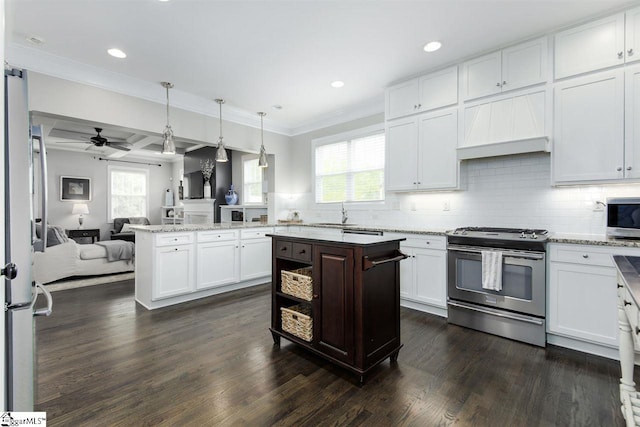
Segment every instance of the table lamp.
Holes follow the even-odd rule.
[[[74,215],[78,215],[79,227],[81,230],[83,223],[83,215],[89,214],[88,205],[83,203],[73,204],[72,213]]]

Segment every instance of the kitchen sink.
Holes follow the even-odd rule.
[[[355,224],[351,224],[349,223],[345,224],[334,222],[335,223],[327,222],[324,222],[320,223],[312,223],[309,225],[313,225],[328,226],[347,227],[352,226],[350,227],[358,226]]]

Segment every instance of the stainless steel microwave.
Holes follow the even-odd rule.
[[[609,198],[607,201],[607,235],[614,237],[633,238],[640,239],[640,198]]]

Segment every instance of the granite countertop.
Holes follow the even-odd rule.
[[[613,258],[615,265],[617,269],[623,277],[626,287],[636,306],[640,307],[640,257],[614,255]]]
[[[237,229],[284,226],[358,230],[367,231],[381,231],[387,233],[404,233],[411,234],[445,236],[448,230],[443,228],[401,227],[395,226],[369,225],[321,223],[309,223],[289,224],[269,223],[265,224],[256,222],[254,223],[230,223],[175,225],[151,225],[147,226],[135,225],[130,226],[134,230],[154,233],[171,232],[183,232],[228,229]],[[612,238],[605,235],[585,234],[553,233],[549,233],[548,243],[555,243],[589,245],[615,247],[621,247],[640,248],[640,240]]]
[[[267,234],[267,236],[273,237],[307,241],[310,240],[359,246],[365,246],[405,240],[405,238],[399,237],[391,237],[370,235],[352,234],[342,234],[339,236],[328,236],[320,234],[304,232],[278,232],[280,233]]]

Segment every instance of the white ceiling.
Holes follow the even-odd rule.
[[[155,0],[7,0],[7,42],[86,64],[148,82],[172,81],[176,89],[208,100],[221,97],[227,100],[227,106],[251,113],[266,111],[271,122],[296,130],[374,103],[381,112],[383,89],[391,83],[475,54],[512,43],[638,3],[624,0],[470,0],[384,1],[373,0],[305,1],[255,1],[173,0],[166,2]],[[432,54],[423,53],[422,46],[430,40],[441,40],[444,48]],[[129,55],[123,61],[105,54],[109,47],[118,47]],[[36,47],[25,39],[34,35],[46,42]],[[345,86],[340,89],[329,87],[332,80],[344,80]],[[164,90],[158,85],[159,100],[164,98]],[[274,104],[282,105],[282,110],[271,109]]]

